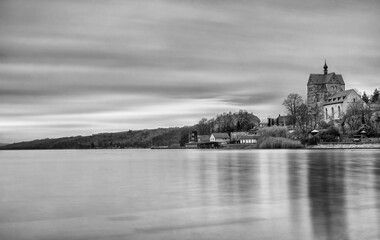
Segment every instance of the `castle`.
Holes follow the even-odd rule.
[[[322,105],[328,98],[336,93],[341,92],[345,90],[345,83],[343,79],[342,75],[333,73],[328,73],[328,67],[325,61],[324,70],[324,74],[310,74],[309,79],[307,85],[307,105],[310,106],[314,104]]]
[[[328,73],[328,67],[325,60],[324,68],[324,74],[310,74],[307,85],[307,103],[308,107],[318,107],[323,109],[323,115],[325,121],[334,120],[339,120],[347,110],[350,104],[361,100],[360,96],[354,89],[345,90],[345,83],[341,74],[337,74],[333,72]]]

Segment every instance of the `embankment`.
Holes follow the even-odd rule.
[[[307,148],[312,149],[380,149],[380,143],[325,143],[321,143],[317,145],[307,146]]]

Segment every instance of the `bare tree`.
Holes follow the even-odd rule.
[[[198,134],[201,135],[205,135],[210,134],[210,126],[208,120],[206,118],[202,118],[197,125]]]
[[[311,127],[312,116],[309,109],[305,104],[301,104],[298,108],[296,112],[296,123],[299,130],[301,134],[300,138],[306,138],[309,131]]]
[[[308,111],[310,116],[310,126],[312,129],[316,129],[323,118],[323,116],[322,107],[317,104],[319,103],[314,103],[316,104],[311,105],[308,107]]]
[[[358,130],[362,126],[363,122],[363,104],[360,102],[354,102],[349,104],[347,110],[342,119],[343,119],[344,123],[349,127],[350,132],[354,132]]]
[[[292,124],[295,129],[296,126],[297,112],[299,108],[303,103],[302,97],[298,94],[296,93],[292,93],[288,95],[286,99],[284,99],[283,104],[292,120]]]

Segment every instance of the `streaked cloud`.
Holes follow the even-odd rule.
[[[297,92],[305,96],[308,74],[321,72],[324,59],[328,60],[329,70],[342,74],[348,88],[355,88],[370,93],[379,86],[378,79],[380,66],[379,19],[380,2],[375,0],[353,1],[295,1],[251,1],[159,0],[155,1],[89,0],[72,1],[42,0],[5,0],[0,3],[0,142],[8,142],[58,136],[82,135],[108,131],[190,125],[195,123],[202,117],[211,117],[223,112],[245,109],[263,118],[283,114],[282,100],[291,92]]]

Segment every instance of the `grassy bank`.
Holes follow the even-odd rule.
[[[303,146],[300,142],[300,141],[288,139],[289,138],[279,137],[265,137],[267,138],[260,139],[258,143],[258,148],[263,149],[294,149],[303,148]]]

